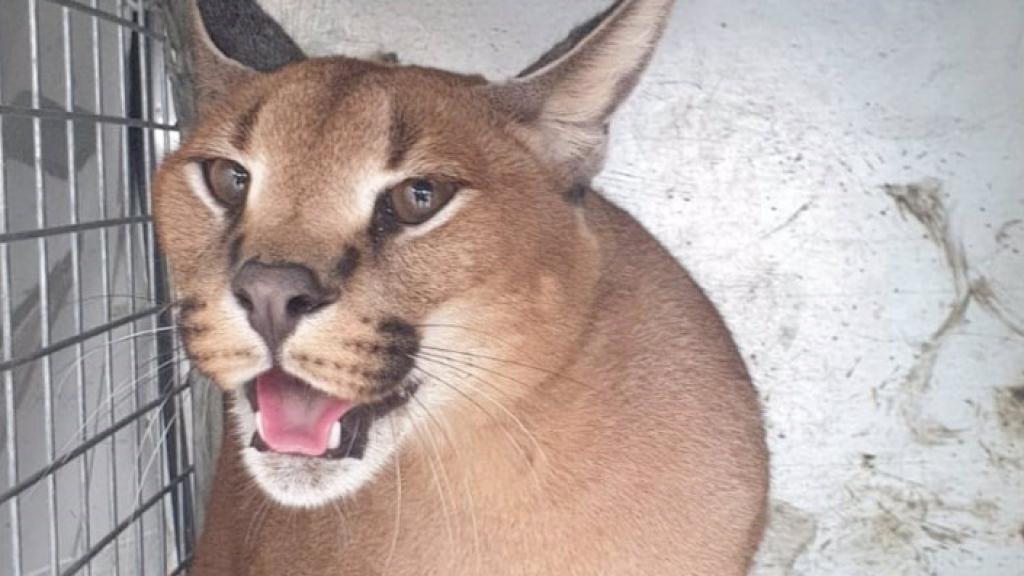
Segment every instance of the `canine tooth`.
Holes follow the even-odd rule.
[[[259,434],[260,438],[264,438],[263,426],[262,422],[261,413],[257,411],[254,415],[256,428],[258,434]]]
[[[336,420],[331,427],[328,445],[328,450],[334,450],[340,447],[341,441],[341,422]]]

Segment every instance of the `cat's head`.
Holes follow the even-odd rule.
[[[599,272],[600,250],[588,228],[586,191],[603,160],[609,116],[635,85],[664,26],[672,0],[622,0],[572,34],[518,77],[502,83],[425,68],[345,58],[306,58],[280,28],[249,2],[210,2],[192,10],[199,119],[183,144],[160,168],[155,187],[155,214],[161,246],[167,255],[181,307],[180,326],[192,365],[233,396],[233,429],[242,438],[247,469],[271,497],[287,505],[316,506],[356,490],[388,462],[404,439],[427,427],[473,426],[473,414],[506,412],[565,362],[582,333]]]

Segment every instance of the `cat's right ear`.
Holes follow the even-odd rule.
[[[255,0],[189,0],[189,15],[191,31],[191,51],[195,74],[196,101],[200,112],[222,100],[239,84],[261,73],[271,72],[291,63],[304,59],[305,55],[284,29],[265,12]]]

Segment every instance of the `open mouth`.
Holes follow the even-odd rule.
[[[417,386],[412,382],[401,385],[380,400],[369,403],[358,403],[336,397],[314,388],[304,381],[275,366],[246,385],[246,395],[254,414],[256,430],[250,445],[258,451],[327,459],[362,458],[368,438],[370,428],[374,421],[406,403]]]

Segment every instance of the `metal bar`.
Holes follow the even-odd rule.
[[[104,110],[102,87],[103,73],[99,19],[94,16],[91,22],[92,26],[94,85],[94,108],[98,116],[102,116]],[[101,220],[107,219],[105,198],[106,182],[105,166],[106,162],[103,127],[100,123],[96,128],[97,200]],[[106,325],[111,323],[110,309],[108,262],[108,232],[106,228],[100,230],[101,289],[103,296],[103,313]],[[104,339],[105,348],[103,377],[109,412],[108,417],[108,425],[113,426],[115,417],[114,410],[113,380],[111,372],[113,362],[110,333],[106,332]],[[112,524],[118,521],[116,446],[115,439],[111,438],[109,445],[109,478],[107,495]],[[113,551],[113,572],[115,576],[120,575],[120,554],[119,547],[116,542]],[[97,0],[90,0],[92,9],[96,10]]]
[[[0,243],[7,243],[26,240],[51,237],[68,234],[76,234],[87,231],[103,228],[108,228],[149,222],[152,216],[140,215],[130,217],[109,219],[90,222],[73,222],[69,225],[53,226],[41,229],[7,233],[0,234]]]
[[[122,557],[133,557],[125,571],[143,573],[150,569],[181,574],[191,563],[194,466],[187,447],[190,436],[185,408],[191,383],[178,377],[182,360],[175,350],[176,334],[158,332],[174,325],[173,311],[154,302],[168,294],[166,272],[156,246],[150,199],[152,169],[180,135],[168,93],[164,29],[144,5],[117,0],[117,13],[103,11],[98,0],[23,0],[28,6],[31,44],[32,106],[0,105],[0,137],[6,116],[31,118],[35,174],[35,230],[10,232],[2,136],[0,140],[0,345],[0,392],[6,400],[2,423],[7,432],[6,472],[13,487],[0,494],[0,508],[8,506],[13,575],[23,573],[23,506],[32,488],[47,486],[47,514],[39,512],[38,522],[49,522],[49,574],[96,573],[102,563],[104,572],[120,573]],[[15,391],[15,369],[36,361],[41,367],[46,451],[49,464],[25,478],[19,478]],[[15,358],[12,307],[12,244],[33,240],[38,267],[40,342],[39,348]],[[54,376],[54,354],[72,347],[77,388],[76,420],[80,428],[70,439],[79,444],[68,451],[56,448],[58,398]],[[45,122],[63,123],[67,165],[67,225],[48,226],[53,202],[66,201],[49,189],[42,163],[50,142],[42,139]],[[41,106],[42,71],[48,29],[45,3],[60,7],[63,57],[64,102],[45,109]],[[54,334],[50,325],[58,308],[51,308],[49,252],[69,242],[72,336]],[[91,20],[94,113],[76,112],[76,63],[74,27],[76,12]],[[81,136],[78,122],[95,123],[97,214],[83,223],[87,193],[77,166],[76,136]],[[82,491],[75,503],[84,511],[83,530],[62,541],[58,499],[66,509],[68,496],[56,490],[61,469],[76,475]],[[108,499],[112,530],[104,535],[89,517],[97,503],[92,465],[109,448]],[[135,499],[119,498],[118,484],[131,483],[130,469],[118,464],[133,426],[138,494]],[[154,303],[143,311],[133,300],[129,314],[115,319],[111,293],[127,281],[130,294],[148,295]],[[129,341],[129,356],[122,361],[113,333],[126,326],[132,329],[158,327],[155,342]],[[104,21],[116,25],[120,112],[109,101],[117,79],[105,77],[115,56],[110,49],[113,39],[100,31]],[[92,277],[101,284],[102,318],[90,318],[82,296]],[[89,438],[90,420],[87,408],[96,385],[101,387],[95,402],[109,411],[106,423],[97,409],[101,431]],[[86,365],[88,340],[102,337],[97,353],[104,353],[104,370],[92,377]],[[114,397],[116,368],[129,364],[131,406],[125,407],[120,389]],[[155,353],[157,361],[155,389],[150,376],[139,380],[141,352]],[[98,263],[93,262],[84,244],[89,232],[99,233]],[[142,423],[160,421],[162,433],[151,443],[143,433]],[[120,142],[113,143],[122,165],[116,166],[105,144],[119,126]],[[149,472],[153,459],[159,460],[158,486]],[[154,448],[144,467],[141,454],[148,445]],[[152,521],[158,522],[159,537],[146,531]],[[75,560],[61,569],[61,554]],[[118,508],[134,508],[125,518]],[[108,181],[111,169],[120,173]],[[120,419],[115,411],[130,412]],[[130,37],[131,54],[125,49]]]
[[[149,51],[150,37],[137,35],[133,38],[136,50],[132,68],[133,76],[131,85],[136,91],[139,101],[132,100],[133,105],[138,104],[139,119],[149,122],[153,120],[150,77],[151,55]],[[149,214],[152,168],[155,161],[153,156],[152,129],[139,129],[143,140],[141,154],[143,166],[139,167],[138,156],[133,152],[130,156],[136,177],[135,184],[132,189],[135,194],[134,200],[138,214]],[[175,423],[173,407],[177,404],[178,396],[166,402],[156,418],[160,423],[161,436],[156,439],[154,450],[160,450],[170,455],[174,453],[174,446],[166,439],[174,437]],[[153,274],[148,265],[152,262],[153,245],[145,238],[146,228],[144,224],[140,228],[140,242],[143,246],[145,257],[147,290],[152,286]],[[163,514],[165,508],[161,507],[158,522],[161,541],[160,574],[167,574],[165,546],[166,535]],[[141,9],[136,11],[134,17],[145,28],[149,29],[149,11],[141,4]],[[165,386],[160,373],[160,351],[158,351],[158,376],[155,383],[156,396],[161,396]],[[164,462],[159,456],[158,479],[163,480]],[[171,495],[172,504],[178,499],[176,489]],[[162,340],[158,331],[156,340],[158,349]],[[173,384],[173,380],[167,383],[169,388]],[[170,410],[172,416],[169,420],[167,415]],[[155,319],[159,321],[161,314]]]
[[[66,123],[67,175],[69,198],[70,225],[77,225],[79,220],[77,166],[75,144],[75,122],[70,120]],[[70,10],[65,7],[61,9],[65,72],[65,99],[66,109],[69,113],[73,111],[75,98],[74,92],[75,80],[72,45],[73,41],[71,23]],[[77,335],[83,330],[83,294],[81,276],[81,236],[76,233],[72,239],[71,247],[72,267],[72,292],[75,298],[73,309],[74,328]],[[86,384],[84,370],[84,343],[80,342],[75,345],[75,370],[77,387],[78,421],[82,442],[87,440]],[[84,454],[79,463],[79,476],[80,502],[86,518],[81,523],[84,546],[87,550],[91,544],[91,523],[89,518],[90,502],[89,454]],[[91,575],[91,563],[84,566],[86,576]]]
[[[160,407],[163,402],[176,396],[189,387],[186,383],[169,390],[167,394],[161,396],[138,408],[98,434],[53,460],[48,464],[27,477],[9,489],[0,494],[0,506],[14,498],[47,476],[51,476],[79,456],[101,443],[149,412]]]
[[[45,238],[39,238],[37,249],[39,272],[38,281],[40,344],[43,349],[50,345],[49,280],[48,246]],[[36,198],[36,226],[41,229],[46,227],[46,203],[42,153],[42,133],[41,118],[32,118],[33,163]],[[52,460],[55,455],[55,441],[52,372],[52,364],[49,354],[40,357],[42,363],[44,442],[48,459]],[[31,99],[33,108],[39,108],[41,99],[38,7],[37,0],[28,0],[28,9],[31,71]],[[51,475],[46,478],[50,560],[51,573],[56,574],[59,569],[59,553],[57,499],[55,477]]]
[[[68,567],[61,575],[68,576],[74,574],[83,564],[88,562],[100,552],[122,532],[130,526],[148,510],[174,489],[177,485],[185,480],[192,471],[191,469],[173,479],[161,490],[136,509],[109,534],[102,539],[85,555]]]
[[[12,299],[10,264],[10,246],[6,243],[0,243],[0,306],[2,306],[2,321],[0,325],[0,336],[2,336],[2,353],[5,360],[13,356]],[[6,465],[8,480],[12,485],[18,478],[17,451],[17,433],[13,371],[5,371],[3,385],[5,413],[5,427],[7,460]],[[22,574],[20,536],[21,528],[19,502],[16,497],[9,501],[8,518],[10,526],[11,560],[11,574]],[[3,143],[3,126],[4,116],[0,113],[0,231],[6,232],[8,225],[5,153]],[[0,68],[0,102],[3,98],[3,70]]]
[[[157,40],[163,41],[167,40],[165,36],[147,29],[131,21],[105,11],[97,9],[95,3],[90,6],[78,3],[71,0],[45,0],[50,3],[76,10],[121,26],[149,36]]]
[[[120,28],[117,35],[118,56],[119,94],[122,118],[142,118],[131,108],[129,91],[134,88],[135,81],[132,77],[136,63],[137,55],[127,53],[125,45],[125,28]],[[131,207],[131,199],[132,189],[135,185],[131,171],[132,158],[137,153],[130,139],[130,127],[122,126],[120,130],[121,152],[121,189],[122,217],[128,217],[132,214]],[[124,238],[123,242],[128,289],[130,293],[135,293],[134,238],[133,226],[129,225],[123,228]],[[140,455],[142,439],[141,423],[137,418],[134,423],[135,480],[138,506],[142,495],[144,481],[143,475],[143,465]],[[135,533],[137,556],[136,574],[145,574],[145,543],[144,516],[140,516],[135,524]],[[129,363],[133,376],[137,378],[138,371],[137,360],[137,339],[133,339],[128,343],[129,351]],[[131,395],[131,410],[136,410],[141,400],[141,387],[136,384]],[[123,0],[118,0],[116,4],[119,16],[124,19],[125,9]],[[131,313],[135,313],[136,303],[133,298],[129,304]],[[130,325],[132,334],[137,331],[137,324],[134,320]],[[126,68],[129,64],[133,68],[126,73]],[[136,36],[131,34],[133,45]]]
[[[18,358],[0,362],[0,372],[11,370],[25,364],[45,357],[54,352],[58,351],[103,334],[143,317],[159,313],[165,307],[161,306],[153,306],[148,308],[106,323],[38,349],[31,353]]]
[[[171,525],[173,529],[174,547],[174,557],[180,559],[185,549],[183,529],[185,514],[183,503],[185,498],[176,499],[171,498]],[[160,66],[159,75],[161,88],[160,101],[161,119],[163,123],[170,123],[170,105],[168,101],[167,45],[165,43],[160,51]],[[149,282],[148,286],[150,299],[157,299],[156,268],[158,248],[155,243],[153,225],[146,225],[149,249],[147,254]],[[168,558],[168,533],[167,511],[163,510],[161,525],[162,555],[164,559]],[[169,470],[176,470],[177,462],[173,461],[168,450],[166,462],[161,458],[160,470],[161,478],[167,477]],[[185,415],[182,404],[185,400],[183,396],[176,397],[176,407],[182,429],[186,428]],[[161,158],[169,152],[169,131],[161,131],[162,137]],[[179,454],[184,448],[175,434],[174,441]],[[156,346],[158,356],[163,350],[162,341],[158,340]],[[178,565],[174,572],[178,572],[184,563],[179,560]],[[158,328],[165,319],[162,316],[157,319]],[[165,291],[167,282],[161,282],[160,290]],[[162,566],[162,573],[167,574],[166,561]],[[174,343],[173,334],[169,342],[173,352]],[[168,319],[173,323],[173,315],[168,315]],[[175,382],[179,373],[175,370]]]
[[[181,130],[178,126],[153,123],[135,119],[97,113],[77,112],[72,112],[50,108],[30,108],[0,104],[0,114],[6,114],[14,116],[52,120],[71,120],[88,121],[100,124],[109,124],[133,127],[177,131]]]
[[[179,564],[168,576],[176,576],[180,575],[185,574],[191,566],[192,558],[191,554],[181,560]]]
[[[180,559],[191,555],[191,487],[194,480],[193,474],[188,483],[180,485],[181,497],[171,499],[170,527],[167,526],[166,510],[162,525],[162,539],[165,558],[169,557],[167,532],[173,528],[173,546],[174,558],[179,559],[177,571],[186,563]],[[174,452],[166,451],[166,463],[161,459],[161,477],[172,476],[178,470],[188,465],[187,443],[183,441],[183,435],[187,427],[187,417],[191,414],[184,409],[186,394],[177,397],[175,409],[178,419],[178,435],[169,430],[169,440],[174,442]],[[153,224],[146,226],[148,232],[150,293],[150,298],[169,297],[168,286],[158,247],[155,242]],[[160,106],[162,123],[171,122],[171,109],[169,83],[167,68],[167,48],[166,43],[160,51]],[[177,360],[175,334],[172,329],[168,337],[156,340],[157,354],[166,358],[168,350]],[[157,327],[174,326],[173,311],[169,310],[169,314],[157,316]],[[162,145],[161,156],[166,155],[170,148],[170,132],[162,131]],[[180,381],[180,362],[176,361],[171,372],[174,383]],[[191,389],[186,396],[191,399]],[[165,565],[163,573],[168,572]]]

